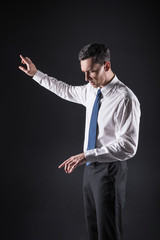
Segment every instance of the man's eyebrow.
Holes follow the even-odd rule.
[[[86,71],[81,70],[84,72],[87,72],[93,70],[93,68],[91,68]]]

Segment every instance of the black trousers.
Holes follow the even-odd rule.
[[[83,186],[84,206],[88,237],[89,240],[123,240],[123,214],[125,202],[125,197],[127,177],[127,161],[120,162],[119,160],[115,162],[107,163],[92,163],[84,168],[84,173]]]

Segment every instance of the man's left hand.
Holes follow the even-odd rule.
[[[60,168],[64,167],[64,169],[66,173],[70,173],[74,171],[74,169],[78,166],[86,163],[86,161],[84,153],[82,153],[71,157],[62,163],[59,167]]]

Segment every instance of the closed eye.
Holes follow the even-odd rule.
[[[96,71],[96,70],[90,70],[89,73],[97,72]]]

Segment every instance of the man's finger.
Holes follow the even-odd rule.
[[[66,160],[57,168],[60,168],[65,167],[65,171],[67,171],[67,167],[69,163],[70,164],[72,162],[72,158],[70,158]]]
[[[76,166],[72,166],[72,167],[68,172],[68,173],[72,173],[77,166],[75,165]]]
[[[27,59],[28,62],[31,63],[32,63],[31,59],[27,57],[24,58]]]
[[[20,58],[22,59],[22,62],[28,65],[29,63],[29,61],[21,55],[20,54]]]
[[[21,66],[19,66],[19,69],[26,73],[28,73],[28,70]]]
[[[62,164],[58,166],[58,168],[62,168],[64,165],[64,163],[62,163]]]
[[[77,163],[78,162],[76,162],[74,160],[70,161],[67,165],[67,169],[66,167],[67,172],[70,172],[70,170],[72,167],[76,167]]]
[[[70,165],[71,164],[73,160],[71,159],[70,159],[66,161],[64,168],[65,172],[68,173]]]
[[[21,54],[20,57],[22,60],[23,61],[25,62],[26,60]]]
[[[59,166],[58,168],[60,168],[64,167],[66,163],[68,160],[68,159],[65,161],[60,165]]]
[[[75,162],[74,162],[71,164],[70,165],[68,169],[68,173],[72,173],[75,169],[76,168],[79,166],[79,162],[77,161]]]

